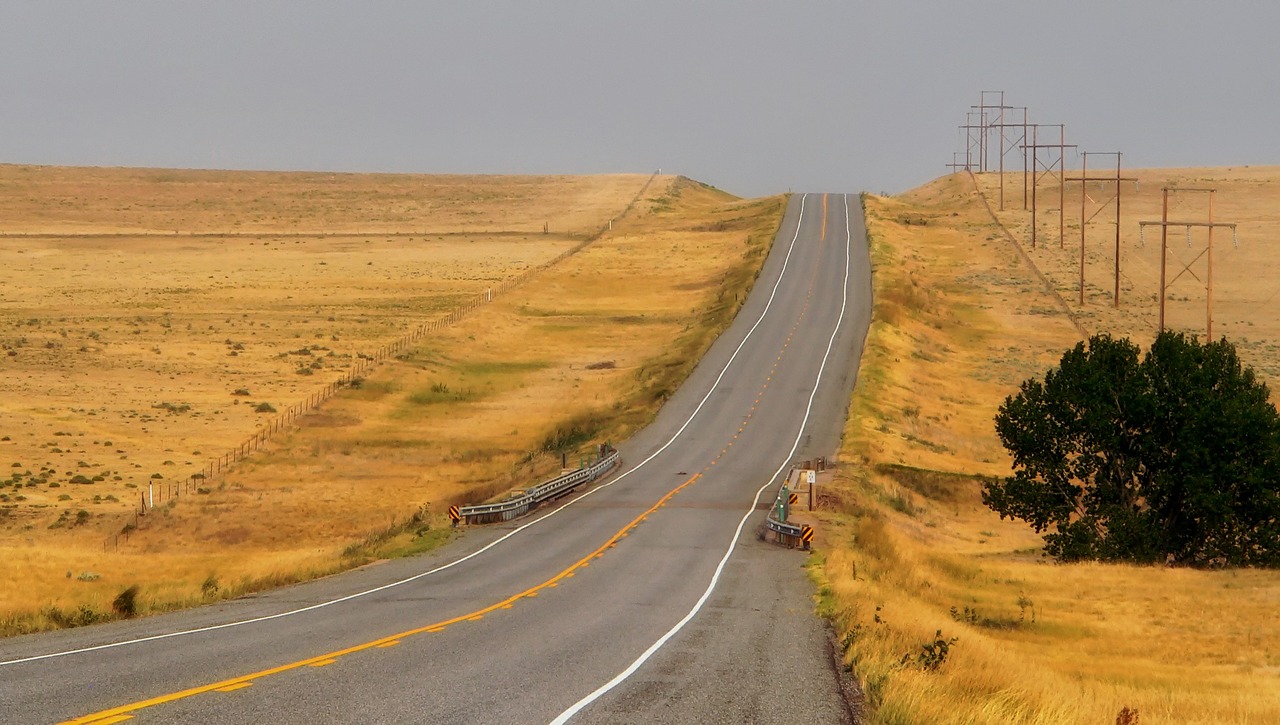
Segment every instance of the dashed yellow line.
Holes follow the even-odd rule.
[[[319,667],[335,663],[339,657],[371,649],[395,646],[404,638],[423,633],[437,633],[454,624],[479,621],[488,613],[511,608],[519,599],[536,598],[542,589],[556,588],[561,580],[572,577],[577,569],[587,566],[592,559],[599,558],[654,512],[682,490],[695,482],[726,453],[727,447],[707,467],[667,493],[649,509],[635,518],[594,551],[543,583],[477,611],[332,652],[213,683],[154,697],[65,721],[64,725],[73,723],[80,725],[109,725],[132,719],[137,711],[211,692],[231,692],[252,686],[255,680],[308,666]],[[805,303],[783,346],[762,389],[768,386],[808,309],[812,296],[817,273],[815,268]],[[738,432],[743,431],[761,401],[758,396]],[[823,194],[822,241],[826,240],[826,217],[827,197]]]
[[[826,240],[827,219],[828,194],[822,194],[822,215],[821,238],[822,242]]]

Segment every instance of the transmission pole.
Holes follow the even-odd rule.
[[[1084,305],[1086,230],[1087,223],[1105,207],[1101,207],[1091,215],[1087,215],[1086,203],[1088,182],[1115,182],[1115,263],[1114,306],[1119,308],[1120,274],[1120,242],[1121,208],[1120,202],[1122,181],[1138,181],[1133,177],[1121,177],[1121,152],[1083,152],[1081,177],[1075,178],[1066,178],[1063,183],[1080,181],[1081,187],[1080,210],[1081,217],[1080,242],[1079,297],[1080,304]],[[1114,155],[1116,159],[1115,176],[1088,176],[1088,159],[1089,155]]]
[[[991,147],[988,138],[991,130],[999,129],[998,156],[999,171],[1001,180],[1000,195],[1000,210],[1003,210],[1003,190],[1004,156],[1006,152],[1004,130],[1004,111],[1015,108],[1004,104],[1005,91],[1001,90],[985,90],[980,92],[980,104],[970,108],[978,110],[980,131],[980,171],[989,171],[989,151]],[[987,111],[999,111],[998,120],[994,121],[988,120]],[[998,96],[998,103],[988,103],[987,95]]]
[[[1015,144],[1025,143],[1026,139],[1025,137],[1027,122],[1027,107],[1015,107],[1015,110],[1021,110],[1022,114],[1021,126],[1023,131],[1022,137],[1009,145],[1007,149],[1002,149],[1001,167],[1000,204],[1000,209],[1004,211],[1004,179],[1003,156],[1008,150],[1012,150]],[[1005,125],[1002,117],[1001,126],[1001,134],[1003,139]],[[1026,200],[1024,194],[1024,210]],[[1024,165],[1025,163],[1025,153],[1024,155]]]
[[[948,168],[952,169],[953,173],[961,169],[969,170],[969,165],[968,161],[959,161],[959,157],[961,156],[961,152],[953,152],[953,159],[951,163],[944,165]]]
[[[981,137],[981,131],[984,127],[981,122],[974,124],[974,118],[975,112],[971,111],[967,113],[967,123],[958,127],[966,132],[966,169],[971,170],[973,165],[972,160],[975,144],[979,149],[979,162],[981,159],[981,150],[982,146]]]
[[[1032,248],[1036,247],[1037,232],[1036,228],[1037,198],[1036,188],[1039,182],[1040,172],[1039,149],[1058,149],[1058,159],[1045,165],[1045,173],[1057,179],[1060,186],[1059,192],[1060,202],[1059,206],[1060,220],[1060,247],[1065,249],[1065,225],[1062,211],[1065,206],[1065,149],[1070,148],[1075,149],[1078,145],[1065,143],[1065,124],[1033,124],[1033,143],[1023,147],[1031,150],[1032,169],[1031,180],[1031,209],[1032,215],[1031,244]],[[1042,125],[1052,127],[1057,126],[1060,130],[1060,141],[1056,143],[1038,144],[1038,128]]]
[[[998,121],[990,126],[999,130],[1000,145],[999,168],[1000,181],[999,198],[999,210],[1003,211],[1005,207],[1004,202],[1005,190],[1004,176],[1005,178],[1004,158],[1005,154],[1026,143],[1026,130],[1028,125],[1026,117],[1027,107],[1008,106],[1000,105],[1001,112]],[[1005,123],[1004,110],[1022,110],[1022,121]],[[1023,131],[1023,136],[1010,142],[1006,135],[1006,128],[1015,129],[1020,127]],[[1024,164],[1024,179],[1026,172],[1026,156],[1024,152],[1023,156]],[[1026,186],[1024,182],[1024,210],[1026,207]]]
[[[1162,187],[1162,217],[1160,221],[1139,221],[1140,231],[1149,226],[1157,225],[1161,227],[1161,243],[1159,311],[1159,329],[1162,333],[1166,328],[1166,290],[1185,273],[1195,276],[1189,269],[1201,256],[1207,256],[1208,270],[1206,281],[1206,337],[1212,342],[1212,304],[1213,292],[1212,277],[1213,265],[1212,260],[1213,232],[1216,227],[1227,227],[1233,230],[1233,241],[1238,244],[1237,226],[1236,222],[1215,222],[1213,216],[1215,189],[1210,188]],[[1208,242],[1206,250],[1186,264],[1172,281],[1166,282],[1167,274],[1167,235],[1169,226],[1183,227],[1186,231],[1190,245],[1190,229],[1195,228],[1208,228]],[[1180,220],[1172,221],[1168,218],[1169,197],[1171,192],[1207,193],[1209,200],[1207,221]]]

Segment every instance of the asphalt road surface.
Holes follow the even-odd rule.
[[[620,447],[624,465],[598,485],[518,521],[473,529],[433,554],[371,566],[340,576],[180,613],[0,641],[0,722],[81,722],[732,723],[837,723],[850,721],[803,567],[805,555],[760,541],[755,535],[779,482],[793,461],[835,453],[870,316],[870,261],[857,196],[795,195],[753,292],[735,321],[650,426]]]

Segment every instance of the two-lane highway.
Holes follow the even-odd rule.
[[[438,552],[200,610],[0,642],[0,717],[3,721],[162,722],[841,722],[848,718],[798,553],[759,542],[754,535],[765,514],[757,508],[793,460],[835,452],[870,313],[870,260],[856,196],[809,195],[793,198],[769,258],[744,309],[652,424],[622,446],[622,471],[546,515],[473,531]]]

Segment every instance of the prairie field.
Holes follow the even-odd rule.
[[[1121,170],[1124,181],[1121,192],[1119,308],[1115,306],[1116,235],[1114,204],[1115,183],[1090,182],[1085,188],[1085,227],[1084,304],[1080,304],[1080,183],[1068,183],[1063,195],[1049,176],[1037,188],[1037,247],[1030,249],[1030,213],[1022,208],[1021,174],[1005,174],[1005,212],[998,211],[999,174],[979,174],[978,182],[1004,226],[1020,241],[1088,332],[1106,331],[1149,343],[1159,325],[1161,227],[1139,224],[1162,220],[1162,189],[1169,186],[1169,221],[1235,223],[1236,229],[1216,227],[1213,242],[1213,338],[1228,337],[1239,349],[1243,359],[1273,386],[1280,381],[1280,243],[1280,166],[1243,166],[1215,168]],[[1208,228],[1170,226],[1167,238],[1166,326],[1206,339],[1209,271]],[[1088,171],[1090,177],[1115,173],[1114,168]],[[1065,197],[1066,215],[1059,215],[1059,198]],[[1211,217],[1208,193],[1203,189],[1214,189]],[[1080,176],[1079,171],[1067,171],[1067,179]]]
[[[1085,331],[1129,335],[1145,347],[1155,335],[1154,298],[1135,249],[1123,247],[1122,308],[1114,311],[1104,273],[1114,263],[1091,240],[1086,307],[1071,298],[1080,251],[1057,247],[1057,220],[1042,221],[1041,242],[1052,232],[1052,244],[1029,249],[1025,212],[1008,210],[999,217],[1048,280],[1053,294],[987,210],[968,176],[953,174],[897,197],[865,197],[874,268],[875,308],[835,479],[821,521],[811,572],[819,585],[819,607],[835,621],[847,664],[863,686],[871,723],[1271,723],[1280,719],[1280,572],[1251,569],[1216,571],[1090,563],[1059,566],[1041,555],[1042,541],[1025,523],[1001,519],[980,502],[981,478],[1009,474],[1011,463],[994,432],[996,408],[1028,377],[1043,375],[1082,334],[1063,309],[1064,299]],[[1262,273],[1280,261],[1263,242],[1276,212],[1274,196],[1253,195],[1251,205],[1231,210],[1226,203],[1235,170],[1178,171],[1180,180],[1211,178],[1220,190],[1216,213],[1237,215],[1241,239],[1235,276],[1215,260],[1215,335],[1249,335],[1241,355],[1274,385],[1278,372],[1267,353],[1280,339],[1276,308],[1253,304],[1275,291],[1277,275]],[[1144,170],[1132,219],[1149,219],[1149,193],[1159,194],[1164,172]],[[1195,329],[1195,292],[1183,278],[1173,290],[1193,298],[1169,318],[1172,327]],[[977,180],[993,207],[997,206],[993,179]]]
[[[592,234],[620,213],[649,176],[628,174],[589,176],[515,176],[216,171],[29,166],[0,164],[0,233],[7,235],[83,234],[88,235],[160,234],[186,235],[329,234],[523,233]]]
[[[0,626],[10,633],[112,617],[110,602],[125,586],[140,585],[144,612],[184,606],[434,546],[450,536],[442,513],[449,504],[480,500],[560,470],[560,449],[573,453],[642,425],[737,309],[764,257],[783,210],[784,198],[744,201],[684,178],[640,175],[589,177],[442,177],[0,167],[0,205],[8,209],[0,236],[0,258],[12,271],[0,291],[3,392],[0,403],[0,464],[9,468],[0,497]],[[367,371],[258,451],[195,492],[169,499],[140,518],[133,515],[146,488],[191,475],[286,408],[336,380],[371,351],[523,274],[522,281]]]

